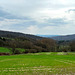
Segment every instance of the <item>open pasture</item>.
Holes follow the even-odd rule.
[[[44,53],[36,53],[32,54],[34,53],[28,54],[15,55],[5,56],[0,56],[0,75],[75,75],[75,53],[70,53],[56,52],[52,53],[54,52],[46,52]]]

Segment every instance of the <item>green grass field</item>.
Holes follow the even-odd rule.
[[[8,53],[12,54],[11,48],[9,48],[9,49],[4,47],[0,47],[0,53]],[[20,51],[20,53],[24,52],[26,50],[19,48],[15,48]]]
[[[11,53],[11,52],[8,48],[0,47],[0,52],[3,53]]]
[[[48,52],[44,53],[39,53],[31,54],[33,53],[29,54],[18,55],[4,56],[0,56],[0,75],[75,75],[75,53],[67,53],[67,55],[61,52],[60,53],[56,52],[52,53],[54,52]]]

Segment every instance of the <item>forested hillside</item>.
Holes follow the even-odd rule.
[[[0,30],[0,37],[4,37],[11,38],[23,37],[35,39],[42,39],[42,37],[37,36],[29,34],[26,34],[18,32],[6,31],[4,31]]]
[[[33,35],[26,34],[14,32],[4,31],[0,31],[0,47],[3,47],[4,49],[4,47],[9,49],[11,51],[8,51],[12,53],[10,54],[16,54],[31,53],[46,52],[63,52],[61,51],[68,52],[74,52],[75,50],[75,41],[67,41],[63,40],[57,41],[53,39],[49,38],[44,38]],[[3,52],[5,52],[1,50],[0,54]]]

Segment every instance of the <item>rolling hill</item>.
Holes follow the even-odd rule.
[[[56,35],[50,35],[52,36],[48,35],[36,35],[26,34],[18,32],[6,31],[0,30],[0,37],[15,38],[18,37],[24,37],[34,39],[41,39],[45,37],[46,38],[51,38],[58,41],[65,40],[65,41],[70,40],[68,41],[72,40],[75,40],[75,34],[71,35],[66,35],[62,36]]]
[[[42,37],[29,34],[26,34],[18,32],[6,31],[0,30],[0,37],[5,37],[10,38],[23,37],[34,39],[42,39]]]
[[[50,37],[53,39],[59,41],[63,40],[67,41],[68,39],[68,41],[75,40],[75,34],[71,35],[68,35],[62,36]]]
[[[37,36],[48,38],[53,37],[60,36],[58,35],[42,35],[38,34]]]

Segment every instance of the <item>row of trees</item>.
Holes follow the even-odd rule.
[[[24,49],[26,50],[22,53],[33,53],[42,52],[46,52],[55,51],[56,45],[56,41],[55,41],[52,39],[48,39],[46,38],[38,40],[28,39],[27,39],[23,37],[18,37],[20,38],[11,39],[5,38],[1,38],[0,41],[0,46],[11,48],[11,50],[13,53],[14,54],[20,53],[21,52],[17,49],[19,48]]]
[[[75,51],[75,41],[71,42],[66,42],[62,41],[56,42],[55,40],[46,38],[38,40],[28,39],[24,37],[21,37],[17,38],[13,38],[15,39],[11,38],[13,39],[9,38],[0,38],[0,46],[4,47],[8,47],[12,52],[14,54],[27,53],[31,53],[44,52],[57,52],[66,51],[64,52],[71,51]],[[24,49],[24,51],[23,52],[19,50],[19,48]]]
[[[58,51],[71,52],[75,52],[75,41],[74,40],[72,41],[58,41],[57,46]]]

